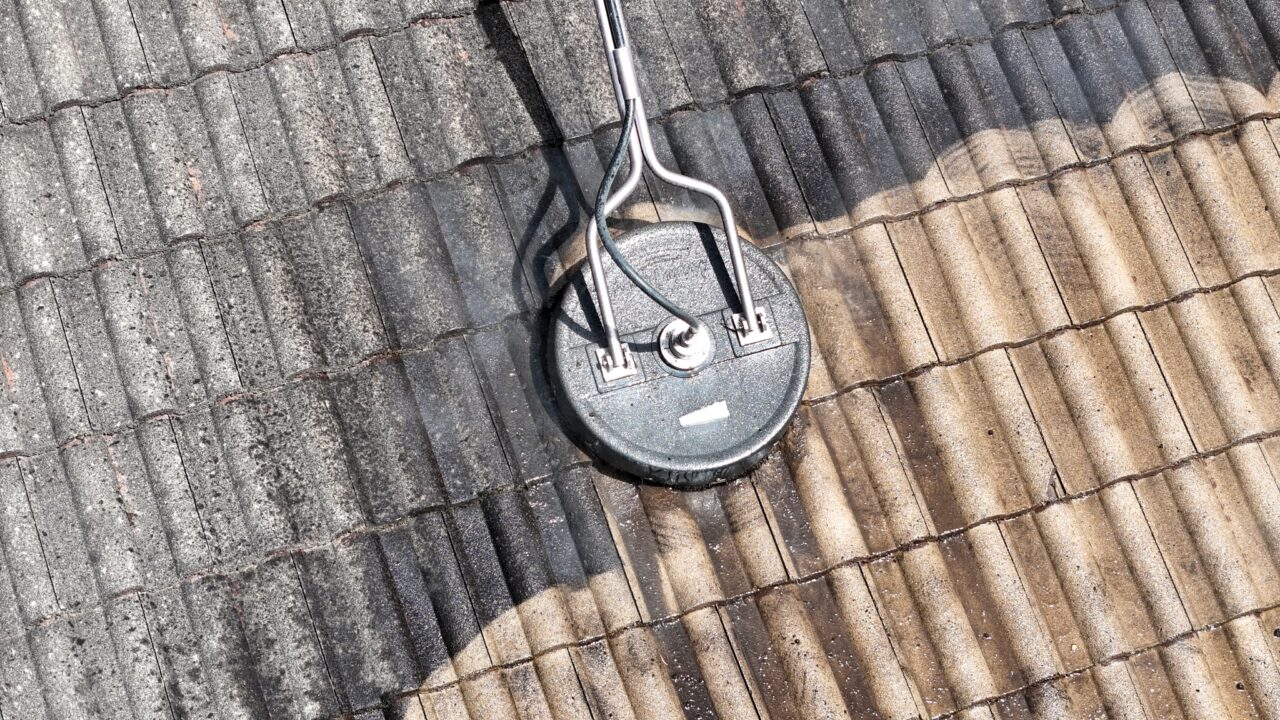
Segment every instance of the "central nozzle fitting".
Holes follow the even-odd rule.
[[[679,318],[673,318],[661,331],[659,337],[659,355],[665,363],[676,370],[689,371],[698,369],[710,359],[713,348],[710,332],[704,327],[692,327]]]

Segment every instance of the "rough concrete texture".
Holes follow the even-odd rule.
[[[563,436],[540,364],[548,290],[580,253],[580,230],[617,122],[590,4],[582,0],[284,0],[280,2],[0,0],[0,619],[0,718],[36,718],[734,718],[1280,718],[1280,152],[1280,3],[1273,0],[629,0],[657,148],[674,165],[727,190],[745,231],[793,275],[812,325],[815,354],[807,399],[785,443],[751,477],[695,494],[637,486],[602,473]],[[619,215],[633,222],[706,217],[703,201],[650,182]]]

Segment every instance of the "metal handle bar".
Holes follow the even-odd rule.
[[[743,312],[734,316],[734,326],[742,345],[766,339],[770,334],[752,296],[732,210],[725,195],[713,185],[672,171],[662,164],[655,152],[642,99],[639,93],[625,20],[619,11],[616,21],[621,31],[622,44],[615,44],[605,0],[594,0],[619,110],[624,111],[627,102],[632,100],[635,120],[628,144],[628,175],[622,184],[605,202],[605,215],[610,214],[632,194],[640,182],[644,164],[648,164],[658,178],[670,184],[711,198],[717,205],[727,239],[739,299]],[[590,222],[587,233],[587,254],[607,343],[598,355],[606,380],[621,378],[635,373],[634,362],[619,337],[601,260],[599,231],[595,222]]]

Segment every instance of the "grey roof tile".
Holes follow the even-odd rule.
[[[111,73],[116,88],[127,90],[147,85],[151,79],[151,70],[135,20],[134,13],[127,0],[109,0],[93,4],[102,49],[109,60],[109,68],[104,68]],[[93,27],[85,22],[83,28]]]
[[[3,232],[10,277],[20,283],[35,276],[62,273],[85,264],[85,256],[76,226],[71,217],[71,206],[56,171],[58,161],[47,127],[41,124],[7,127],[0,136],[0,151],[8,158],[3,175],[5,191],[0,198],[0,228]],[[51,166],[56,172],[50,177]]]
[[[33,630],[32,638],[45,687],[51,716],[55,718],[90,717],[99,715],[129,716],[130,712],[126,691],[118,674],[113,648],[100,609],[94,609],[83,615],[58,621]]]
[[[458,129],[467,133],[464,137],[439,126],[434,114],[433,104],[429,96],[433,95],[446,104],[453,100],[442,91],[429,89],[426,71],[420,69],[413,39],[422,35],[423,29],[370,40],[372,49],[409,157],[419,175],[429,176],[455,165],[451,149],[457,147],[462,155],[468,155],[475,145],[474,134],[469,125]]]
[[[386,185],[411,175],[412,167],[374,55],[368,42],[355,41],[338,46],[336,65],[326,65],[326,87],[333,93],[331,97],[350,102],[349,112],[343,102],[332,103],[333,112],[340,114],[348,125],[343,126],[344,135],[339,145],[339,151],[350,165],[369,167],[361,172],[361,182],[354,184],[355,189],[364,190]],[[334,74],[338,69],[342,75]]]
[[[86,401],[93,400],[94,420],[101,419],[97,411],[102,411],[107,424],[128,416],[122,393],[108,392],[106,387],[114,391],[119,382],[95,386],[97,391],[89,399],[82,394],[72,354],[78,346],[77,338],[96,336],[100,342],[106,343],[105,331],[95,317],[84,317],[71,338],[67,335],[60,317],[59,305],[52,282],[46,278],[19,289],[17,294],[30,348],[40,381],[55,439],[62,440],[89,430],[91,420]],[[107,380],[103,377],[91,372],[104,367],[101,361],[96,364],[85,364],[92,379]],[[114,360],[109,353],[99,353],[99,359],[105,359],[114,372]],[[73,302],[68,304],[68,311],[84,305]],[[63,295],[84,293],[67,293],[64,287]]]
[[[625,549],[627,561],[627,578],[638,611],[642,620],[649,621],[674,615],[677,611],[674,598],[663,592],[659,552],[654,533],[642,506],[637,488],[607,476],[593,474],[592,480],[604,512],[609,519],[614,546]]]
[[[299,120],[288,115],[289,107],[298,110],[308,106],[290,93],[306,92],[271,78],[287,71],[274,69],[274,64],[264,69],[256,69],[228,76],[230,81],[241,123],[256,168],[269,168],[269,172],[256,172],[270,208],[277,213],[306,207],[310,202],[338,192],[331,161],[328,167],[319,167],[312,171],[305,165],[300,168],[289,134],[295,127],[289,123]],[[313,123],[297,130],[310,136],[298,139],[300,152],[315,152],[315,136],[319,131]],[[283,102],[278,104],[276,98],[277,87]],[[315,157],[315,161],[320,164],[324,157]],[[305,160],[312,161],[311,155],[303,155]]]
[[[535,297],[544,298],[550,294],[550,285],[571,261],[571,241],[585,220],[583,191],[573,179],[574,166],[564,150],[557,149],[535,150],[527,156],[491,166],[493,184],[513,236],[515,251]]]
[[[229,196],[228,181],[235,181],[219,169],[217,151],[210,133],[206,128],[202,107],[195,91],[188,86],[170,91],[165,104],[169,120],[177,132],[177,138],[173,141],[176,170],[172,169],[179,184],[175,191],[183,193],[188,203],[194,200],[200,220],[192,219],[189,224],[197,231],[202,223],[207,235],[220,235],[234,230],[239,224],[232,210],[233,198]],[[183,174],[189,190],[181,185]]]
[[[250,262],[250,255],[239,238],[207,245],[198,249],[208,270],[210,280],[218,305],[218,314],[221,320],[240,386],[253,388],[272,383],[282,377],[272,341],[272,330],[267,322],[267,315],[259,301]]]
[[[115,443],[111,445],[95,440],[72,444],[60,453],[78,514],[79,525],[84,529],[84,542],[97,579],[98,590],[104,596],[113,597],[143,584],[144,575],[138,546],[144,544],[149,554],[157,537],[147,526],[154,528],[156,517],[136,448],[129,444]]]
[[[420,104],[428,115],[415,123],[415,115],[405,103],[392,100],[403,130],[414,139],[410,146],[410,151],[423,175],[433,174],[469,158],[487,156],[493,153],[492,138],[487,136],[485,120],[479,116],[478,98],[470,95],[467,66],[457,51],[469,47],[458,39],[452,20],[425,25],[414,25],[406,34],[405,40],[411,47],[412,64],[403,70],[398,67],[389,72],[384,67],[384,78],[394,85],[407,84],[407,89],[415,95],[405,98],[409,104]],[[421,78],[408,85],[403,75],[406,71]],[[444,146],[436,150],[427,150],[423,145]]]
[[[0,668],[3,668],[3,680],[0,680],[0,712],[20,717],[27,717],[36,720],[45,720],[48,716],[48,712],[41,688],[41,682],[28,637],[24,634],[16,639],[6,643],[6,647],[0,653]],[[0,594],[5,593],[7,589],[0,589]]]
[[[907,80],[900,65],[892,63],[871,66],[866,75],[868,88],[882,119],[907,179],[910,183],[921,206],[927,206],[948,196],[950,192],[938,159],[929,145],[925,129],[908,92]]]
[[[186,467],[173,420],[160,419],[140,424],[137,430],[135,443],[129,443],[135,472],[127,477],[146,502],[142,510],[150,516],[145,519],[150,526],[159,527],[160,535],[139,543],[144,559],[153,567],[161,566],[168,582],[210,566],[214,560],[200,506],[201,499],[194,491],[200,479],[196,474],[200,468],[194,464],[190,471]],[[155,558],[144,558],[152,552]],[[164,550],[163,555],[155,550],[159,548]]]
[[[616,110],[606,64],[601,59],[602,48],[597,21],[590,9],[582,4],[563,0],[537,0],[530,2],[504,4],[500,6],[513,32],[518,36],[523,53],[561,135],[567,138],[581,137],[614,119]],[[640,67],[642,82],[652,83]]]
[[[363,31],[376,31],[401,26],[404,20],[397,3],[381,3],[374,0],[342,0],[336,3],[331,0],[325,3],[330,11],[330,21],[335,32],[342,37]]]
[[[425,185],[445,247],[467,308],[467,314],[473,326],[490,325],[514,314],[531,309],[533,305],[525,276],[515,255],[515,246],[493,183],[488,172],[482,168],[471,168]]]
[[[3,499],[4,524],[0,539],[4,552],[6,574],[16,603],[15,610],[28,625],[55,614],[59,607],[47,558],[43,549],[30,498],[28,470],[23,467],[24,463],[16,460],[7,460],[0,467],[0,495]]]
[[[208,563],[234,565],[244,561],[254,548],[251,542],[249,523],[243,510],[242,498],[231,465],[225,456],[223,437],[211,411],[200,410],[170,421],[178,456],[170,460],[178,463],[191,496],[192,510],[197,515],[199,529],[209,547]],[[160,489],[166,479],[156,455],[157,448],[144,435],[140,441],[152,475],[153,488],[166,519],[175,512],[174,505],[186,516],[185,501],[178,497],[170,501],[168,492]],[[177,541],[177,531],[170,529],[172,543]],[[187,569],[179,566],[179,572],[187,573]],[[199,552],[198,544],[191,552]]]
[[[946,117],[933,120],[933,136],[930,140],[934,147],[954,148],[943,153],[944,163],[963,186],[970,188],[975,180],[989,188],[1043,171],[1043,164],[1038,167],[1030,163],[1039,160],[1038,153],[1026,137],[1010,142],[1017,133],[1000,131],[1018,129],[1023,123],[1002,74],[990,70],[997,60],[986,45],[967,48],[943,49],[928,58],[942,99],[946,104]],[[933,110],[938,109],[938,99],[928,78],[922,78],[922,93]]]
[[[440,504],[445,499],[442,474],[432,453],[429,437],[417,408],[412,401],[412,386],[401,364],[393,361],[373,363],[339,379],[333,388],[345,440],[354,460],[358,480],[357,485],[368,518],[374,522],[387,522],[424,508]]]
[[[299,50],[308,51],[332,44],[335,39],[335,24],[331,19],[329,7],[336,5],[339,13],[343,14],[339,21],[348,22],[359,19],[359,10],[361,6],[370,4],[361,0],[353,2],[326,2],[322,0],[283,0],[280,4],[292,36],[293,42]],[[345,7],[351,7],[353,12],[343,13]]]
[[[31,58],[23,32],[15,0],[4,0],[0,5],[0,49],[0,57],[3,61],[0,65],[0,98],[6,119],[19,120],[36,116],[44,109]]]
[[[1058,35],[1080,81],[1080,85],[1113,152],[1122,152],[1131,148],[1169,141],[1171,133],[1160,106],[1146,89],[1148,82],[1115,15],[1108,13],[1099,16],[1071,18],[1057,25]]]
[[[450,261],[442,230],[431,204],[431,197],[421,185],[412,184],[351,205],[352,227],[367,265],[377,301],[382,311],[391,347],[422,347],[439,335],[468,326],[470,319],[457,272]]]
[[[281,223],[281,246],[288,251],[290,271],[297,285],[305,306],[301,312],[317,347],[323,349],[324,362],[331,367],[344,368],[384,349],[387,345],[381,318],[343,206],[332,206],[321,211]]]
[[[46,401],[42,393],[42,383],[37,370],[36,359],[28,342],[18,299],[16,293],[1,293],[0,298],[0,372],[4,376],[7,407],[0,424],[0,453],[14,454],[48,445],[54,437],[48,414],[43,406]]]
[[[1064,125],[1079,158],[1088,161],[1108,156],[1110,150],[1101,124],[1108,118],[1095,116],[1071,64],[1072,57],[1052,27],[1043,27],[1022,32],[1026,40],[1049,95],[1049,100]],[[1082,62],[1096,62],[1095,58],[1076,57]],[[1078,53],[1080,45],[1071,45]],[[1064,35],[1071,37],[1065,30]]]
[[[49,453],[24,460],[19,464],[29,499],[31,512],[59,608],[66,610],[82,610],[93,607],[93,603],[101,596],[91,561],[101,559],[95,547],[91,558],[87,528],[90,518],[86,515],[84,524],[80,522],[81,512],[76,496],[85,488],[72,488],[79,480],[69,479],[58,453]],[[125,562],[124,558],[109,558]]]
[[[304,371],[322,368],[325,363],[311,331],[306,313],[306,298],[302,291],[298,270],[292,263],[280,226],[265,226],[252,230],[244,236],[245,253],[249,262],[250,273],[267,326],[281,377],[289,377]],[[251,296],[247,296],[244,302],[251,302]]]
[[[766,199],[746,145],[731,113],[727,108],[718,108],[705,113],[677,115],[665,126],[674,154],[681,158],[680,172],[714,183],[726,193],[734,210],[736,222],[757,242],[764,245],[781,236],[778,224]]]
[[[560,588],[547,593],[547,602],[539,602],[545,621],[525,624],[535,654],[545,647],[573,642],[583,638],[601,636],[605,631],[598,602],[587,585],[587,578],[604,577],[621,569],[616,555],[611,559],[603,557],[611,547],[597,501],[591,514],[581,517],[584,491],[591,489],[580,476],[532,485],[518,498],[507,498],[509,505],[515,505],[516,528],[527,528],[523,541],[517,533],[497,529],[500,561],[506,559],[504,545],[512,545],[511,551],[529,555],[533,568],[513,570],[521,575],[524,588],[513,591],[516,596],[529,598],[553,587]],[[596,538],[604,543],[593,547],[588,541],[579,546],[574,520],[581,520],[584,526],[578,536],[604,532]],[[513,547],[519,541],[538,547],[541,556],[533,555],[531,550]],[[622,598],[632,605],[624,582]],[[572,495],[564,500],[560,496],[561,488]],[[614,612],[625,610],[625,606],[613,605]]]
[[[168,239],[163,234],[148,194],[147,180],[135,149],[133,136],[121,103],[112,103],[86,111],[89,132],[116,229],[123,251],[132,254],[157,249]],[[166,203],[167,199],[156,198],[158,203]]]
[[[491,495],[483,503],[484,509],[474,504],[455,507],[447,516],[450,533],[468,593],[470,605],[480,624],[480,632],[490,661],[495,664],[509,665],[530,657],[530,647],[522,626],[520,613],[511,611],[515,607],[513,593],[520,590],[519,581],[513,578],[509,587],[496,551],[503,538],[491,531],[489,523],[496,519],[495,512],[501,513],[501,507],[509,504]],[[541,694],[541,689],[537,685],[527,690],[531,695]]]
[[[211,399],[224,396],[241,388],[242,382],[237,368],[235,355],[218,300],[218,291],[210,272],[204,248],[187,243],[166,253],[167,267],[154,276],[163,297],[157,305],[163,303],[161,311],[154,314],[158,326],[173,333],[168,342],[161,342],[162,346],[177,346],[179,358],[187,352],[179,339],[184,335],[189,343],[191,355],[182,374],[191,388],[184,394],[191,403],[206,397]],[[203,385],[203,391],[195,392],[195,385]]]
[[[565,582],[562,573],[576,573],[575,565],[558,563],[559,554],[567,550],[563,544],[549,540],[544,529],[543,545],[550,556],[549,562],[561,585],[581,589],[568,601],[579,637],[589,637],[600,633],[600,628],[607,632],[616,632],[640,619],[637,603],[625,573],[624,563],[613,541],[608,517],[596,490],[594,480],[596,476],[588,467],[578,467],[565,472],[552,482],[532,487],[528,492],[530,505],[538,519],[546,517],[542,499],[553,488],[565,521],[565,530],[572,538],[574,552],[585,575],[583,583]],[[539,526],[553,529],[558,527],[559,522],[543,523]],[[550,518],[558,518],[559,514],[551,513]],[[549,507],[553,501],[549,498],[546,502]]]
[[[201,152],[201,162],[210,164],[201,166],[201,181],[205,173],[217,176],[217,181],[226,196],[229,213],[237,224],[243,225],[260,219],[270,211],[266,194],[241,117],[238,103],[229,78],[226,74],[215,73],[200,79],[193,86],[212,154]]]
[[[337,422],[325,405],[322,388],[317,388],[313,381],[291,385],[284,393],[269,393],[261,406],[260,420],[269,458],[267,470],[275,476],[277,485],[269,485],[267,492],[286,505],[290,538],[305,543],[320,542],[348,530],[363,519],[345,452],[336,443],[333,434]],[[310,423],[305,431],[298,428],[302,423]]]
[[[299,563],[310,610],[328,664],[333,670],[341,705],[349,709],[377,707],[387,695],[414,690],[417,685],[417,667],[391,591],[392,586],[375,539],[365,536],[339,542],[330,547],[301,555]]]
[[[904,6],[897,6],[885,0],[853,0],[845,10],[851,15],[851,27],[863,57],[868,63],[894,56],[904,56],[922,52],[926,46],[920,22],[923,16],[920,2],[913,0]],[[859,18],[882,17],[882,22],[860,22]]]
[[[428,576],[419,564],[419,541],[415,539],[416,532],[411,528],[387,531],[378,535],[379,548],[385,561],[389,580],[395,592],[395,599],[420,677],[425,675],[424,687],[456,679],[440,625],[441,620],[433,607]]]
[[[512,471],[499,447],[499,441],[494,424],[488,413],[476,411],[486,403],[465,339],[456,338],[438,341],[427,351],[410,355],[403,362],[416,399],[418,414],[430,440],[443,483],[451,503],[471,499],[478,492],[509,485],[512,480]]]
[[[199,70],[189,64],[175,15],[169,2],[165,0],[129,0],[136,32],[140,40],[151,78],[148,84],[152,86],[172,86],[189,80]],[[145,22],[139,22],[138,18],[145,18]]]
[[[456,53],[466,67],[461,73],[471,85],[466,93],[476,101],[473,111],[478,114],[488,136],[492,154],[499,156],[510,156],[531,146],[555,140],[559,137],[528,60],[513,29],[499,5],[480,6],[473,15],[460,18],[450,25],[450,34],[461,51]]]
[[[769,107],[761,97],[753,95],[731,105],[732,116],[739,134],[741,147],[755,171],[755,180],[759,185],[763,198],[757,201],[761,206],[753,209],[755,213],[763,213],[766,204],[772,215],[772,220],[781,236],[755,236],[754,242],[766,245],[791,233],[803,232],[812,228],[812,220],[795,175],[786,161],[786,149],[775,128]]]
[[[67,10],[74,12],[74,6],[59,8],[55,4],[42,6],[30,3],[17,3],[18,16],[38,82],[47,105],[55,105],[64,99],[85,97],[87,88],[81,64],[75,54],[65,53],[64,48],[78,46],[72,41]]]
[[[143,597],[148,627],[155,644],[155,655],[167,681],[165,687],[173,711],[185,713],[194,718],[252,718],[266,712],[250,655],[226,580],[217,576],[208,576],[156,593],[149,593]]]
[[[1159,28],[1165,46],[1182,74],[1207,79],[1185,84],[1206,127],[1222,127],[1232,122],[1239,107],[1229,101],[1236,99],[1229,92],[1232,88],[1217,80],[1209,80],[1213,74],[1204,50],[1196,40],[1196,36],[1186,14],[1176,4],[1159,0],[1148,5],[1152,17]]]
[[[978,0],[978,4],[992,30],[998,32],[1011,26],[1035,24],[1049,20],[1052,16],[1048,3],[1043,0]]]
[[[426,587],[450,661],[443,666],[425,664],[432,661],[439,663],[439,658],[419,656],[429,684],[454,675],[470,675],[491,666],[493,662],[485,643],[479,640],[481,627],[471,600],[464,575],[444,517],[437,513],[428,513],[415,518],[408,530],[413,561],[404,568],[408,577],[396,584],[398,588],[416,589],[418,582],[412,573],[418,573]],[[424,648],[419,644],[420,654]]]
[[[817,82],[801,90],[797,97],[777,95],[772,106],[780,124],[780,132],[806,197],[819,230],[838,229],[847,225],[851,208],[862,210],[852,220],[892,212],[896,201],[911,200],[908,193],[883,193],[889,183],[881,179],[886,173],[889,177],[902,174],[896,162],[884,157],[875,165],[865,162],[869,152],[868,145],[878,140],[887,144],[887,137],[862,78],[855,76],[846,80]]]
[[[78,108],[68,108],[53,115],[49,122],[50,130],[58,156],[62,177],[86,258],[92,263],[121,253],[121,245],[97,160],[84,113]]]
[[[929,61],[921,58],[900,65],[903,80],[919,123],[936,160],[940,172],[943,177],[952,196],[972,195],[982,188],[981,181],[964,142]]]
[[[311,620],[311,610],[294,556],[286,555],[258,564],[243,577],[235,595],[236,605],[252,657],[256,660],[253,672],[257,677],[268,714],[296,715],[306,717],[325,717],[339,714],[341,710],[326,662]]]
[[[544,342],[536,322],[513,318],[500,325],[468,336],[467,343],[484,395],[484,400],[497,430],[500,447],[516,475],[526,481],[544,477],[555,471],[585,459],[583,454],[559,429],[559,417],[552,395],[553,391],[546,379]]]
[[[705,82],[719,83],[718,76],[706,76],[705,65],[703,77],[689,78],[685,66],[689,61],[683,49],[674,43],[687,40],[678,33],[672,34],[669,27],[694,28],[692,24],[682,22],[673,15],[669,20],[657,0],[645,0],[629,9],[629,30],[632,36],[643,90],[650,113],[665,113],[677,108],[684,107],[705,98]],[[601,51],[598,27],[589,37],[593,38],[590,48]],[[603,72],[605,65],[598,60],[601,76],[607,80],[607,73]],[[610,116],[611,106],[602,107]],[[553,20],[558,13],[553,10]]]
[[[132,416],[146,416],[188,405],[188,384],[182,376],[191,372],[189,344],[183,354],[175,358],[169,351],[172,346],[160,331],[160,324],[166,312],[173,313],[177,307],[165,308],[161,298],[155,298],[151,279],[168,280],[156,277],[156,260],[163,268],[163,257],[153,256],[140,263],[113,263],[93,273],[93,283],[103,299],[105,322]],[[175,361],[187,360],[188,367],[181,367]],[[199,376],[195,375],[194,379],[198,386]],[[197,394],[203,400],[203,391]]]
[[[171,708],[163,683],[163,678],[141,601],[138,595],[132,594],[104,607],[104,619],[112,641],[114,657],[128,700],[128,708],[135,718],[162,719],[170,716]]]
[[[283,411],[277,398],[246,397],[219,406],[214,409],[217,432],[220,439],[227,469],[233,479],[248,531],[248,552],[256,555],[289,546],[310,528],[307,523],[311,518],[303,516],[296,523],[292,510],[298,495],[298,469],[274,435],[279,426],[278,413]]]
[[[348,124],[328,110],[345,105],[338,103],[322,103],[320,98],[331,98],[333,91],[330,81],[336,57],[327,52],[312,56],[294,55],[282,57],[268,65],[266,69],[283,123],[282,129],[310,203],[325,201],[341,194],[347,189],[344,170],[352,174],[354,183],[360,183],[361,170],[344,161],[339,149],[343,144],[334,130]],[[292,203],[279,209],[298,207]]]
[[[186,3],[171,4],[174,20],[179,32],[186,57],[195,74],[202,74],[214,69],[241,67],[261,60],[254,28],[244,3],[237,0],[230,2]]]

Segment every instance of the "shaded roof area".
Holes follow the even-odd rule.
[[[422,0],[0,1],[0,363],[5,391],[0,434],[0,719],[22,718],[700,718],[1280,718],[1280,313],[1279,3],[1272,0],[795,0],[634,0],[627,5],[660,151],[685,172],[717,183],[732,197],[745,231],[790,271],[808,310],[816,347],[808,399],[784,444],[751,477],[699,493],[676,493],[608,477],[562,435],[541,367],[542,305],[572,259],[616,121],[590,4],[584,0],[506,0],[475,6]],[[652,182],[622,214],[634,221],[705,217],[701,202]]]

